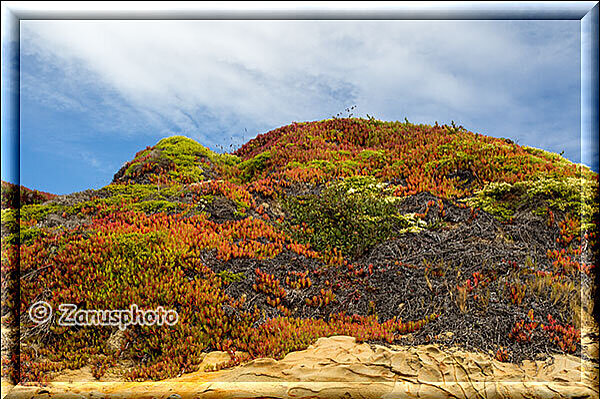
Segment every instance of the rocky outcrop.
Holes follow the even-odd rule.
[[[569,355],[560,355],[545,361],[525,361],[520,364],[503,363],[486,354],[465,352],[456,348],[446,349],[434,345],[410,346],[388,348],[383,346],[356,343],[354,338],[345,335],[320,339],[306,350],[291,353],[279,361],[267,358],[257,359],[235,368],[213,372],[196,372],[165,381],[137,383],[111,382],[54,382],[45,387],[17,387],[10,393],[9,398],[36,398],[61,397],[82,398],[111,397],[150,398],[238,398],[242,397],[321,398],[337,397],[388,398],[598,398],[598,376],[594,363]],[[229,356],[223,352],[212,352],[204,358],[203,365],[208,366],[227,361]]]

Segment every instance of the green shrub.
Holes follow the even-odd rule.
[[[555,178],[551,177],[523,181],[512,184],[504,182],[495,182],[489,183],[482,189],[476,192],[474,197],[468,200],[469,205],[478,207],[502,220],[508,219],[514,215],[515,210],[522,207],[537,210],[547,207],[569,213],[581,215],[584,230],[593,229],[595,225],[594,216],[598,211],[597,193],[598,183],[595,179],[570,177],[564,178]]]
[[[384,184],[377,182],[374,178],[366,176],[356,176],[330,185],[324,189],[321,195],[307,195],[289,198],[286,202],[286,206],[292,215],[294,225],[303,226],[297,233],[300,239],[311,244],[315,249],[325,251],[335,248],[339,250],[346,256],[356,257],[361,255],[375,244],[390,237],[394,227],[408,227],[411,223],[411,217],[398,214],[396,204],[400,199],[392,196]],[[293,232],[299,229],[290,228]]]
[[[271,152],[266,151],[259,154],[252,158],[242,162],[238,164],[241,175],[242,180],[247,182],[251,180],[256,174],[261,172],[267,167],[267,163],[271,156]]]

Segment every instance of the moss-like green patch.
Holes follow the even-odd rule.
[[[265,169],[272,154],[268,151],[265,151],[243,162],[239,163],[238,167],[240,172],[240,176],[243,181],[250,181],[256,175]]]
[[[407,214],[398,214],[394,216],[402,227],[399,231],[399,233],[418,233],[429,227],[423,219],[419,217],[414,213],[409,213]]]
[[[48,214],[55,213],[61,213],[67,209],[67,206],[54,203],[49,203],[47,204],[35,204],[22,206],[20,212],[20,220],[23,222],[35,221],[38,222],[45,218]]]
[[[366,149],[359,153],[360,158],[364,160],[370,160],[381,161],[383,160],[385,155],[385,151],[383,150],[372,150]]]
[[[112,207],[124,205],[126,209],[141,211],[147,214],[161,213],[177,213],[183,210],[184,206],[181,201],[181,197],[188,192],[185,186],[176,184],[167,186],[158,187],[154,185],[128,184],[129,185],[112,184],[102,188],[111,194],[105,198],[97,198],[76,204],[66,209],[67,214],[77,214],[83,211],[84,209],[104,207]],[[214,198],[211,194],[202,196],[194,195],[194,203],[203,206],[210,204]]]
[[[160,156],[172,161],[176,168],[168,173],[175,178],[186,177],[193,182],[203,181],[204,177],[204,167],[199,164],[200,158],[204,158],[214,162],[217,155],[192,139],[182,136],[173,136],[160,140],[154,148],[162,151]]]
[[[549,161],[555,164],[566,165],[572,163],[566,159],[558,154],[546,151],[545,150],[527,146],[521,147],[528,153],[536,156],[546,161]]]
[[[516,197],[508,198],[513,189],[513,185],[505,182],[494,182],[488,184],[481,190],[479,190],[473,198],[467,200],[467,203],[471,206],[480,208],[504,221],[510,219],[514,214],[516,206]]]
[[[18,209],[4,209],[2,212],[2,228],[5,233],[3,243],[14,245],[18,244],[25,245],[29,245],[38,237],[47,234],[46,230],[33,226],[23,225],[19,226],[17,218]],[[38,216],[44,213],[39,211],[33,215]],[[21,218],[22,223],[27,220]],[[28,217],[32,217],[29,213]],[[28,219],[32,221],[36,219]]]
[[[20,245],[29,245],[33,243],[37,239],[40,237],[44,237],[48,235],[48,232],[44,229],[39,228],[35,227],[25,228],[22,227],[20,230]]]
[[[234,273],[229,270],[224,270],[216,274],[218,275],[225,284],[229,284],[230,283],[243,281],[246,278],[244,273],[242,272],[238,273]]]
[[[467,201],[472,206],[478,207],[502,220],[506,220],[512,217],[517,209],[521,207],[529,208],[540,213],[546,207],[568,213],[581,214],[584,230],[593,229],[595,224],[592,216],[598,212],[597,192],[599,183],[594,179],[568,177],[560,179],[550,177],[523,181],[512,184],[504,182],[495,182],[487,184],[483,189],[478,191],[475,196]]]
[[[163,200],[155,200],[153,201],[145,201],[133,204],[132,203],[131,209],[142,211],[148,214],[153,214],[162,212],[165,213],[176,213],[182,209],[181,205],[179,204]]]
[[[18,210],[10,208],[8,209],[2,209],[1,212],[1,218],[2,224],[6,224],[7,226],[8,227],[16,222],[17,214]]]
[[[122,175],[115,178],[119,181],[132,181],[139,182],[145,175],[151,183],[183,183],[188,184],[213,178],[213,175],[228,171],[240,162],[239,157],[229,154],[218,154],[189,138],[177,135],[162,139],[153,147],[148,147],[144,150],[139,152],[133,160],[127,164],[126,168]]]
[[[154,185],[132,184],[126,185],[114,184],[110,184],[102,189],[110,192],[111,196],[115,196],[119,195],[125,197],[130,198],[147,199],[145,198],[164,199],[176,196],[184,190],[184,186],[176,184],[164,187],[158,187]]]
[[[18,235],[19,229],[17,217],[18,215],[18,209],[8,208],[10,209],[2,209],[1,213],[2,233],[3,233],[2,246],[4,247],[5,244],[9,244],[13,245],[18,243]]]
[[[226,166],[232,166],[237,165],[242,162],[240,158],[238,156],[231,154],[225,153],[221,154],[217,154],[215,153],[217,160],[221,163]]]

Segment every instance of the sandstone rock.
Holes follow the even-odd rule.
[[[47,388],[51,393],[50,397],[57,397],[66,392],[89,398],[101,392],[109,397],[119,396],[126,392],[129,398],[165,398],[175,393],[183,398],[260,397],[304,398],[308,397],[423,398],[435,397],[480,398],[598,398],[598,376],[592,364],[570,355],[556,356],[553,362],[537,361],[526,361],[519,365],[499,362],[488,354],[467,352],[457,349],[443,349],[434,345],[396,347],[392,349],[381,345],[358,344],[353,337],[340,336],[320,339],[305,350],[291,353],[279,361],[271,359],[257,359],[232,369],[215,372],[200,371],[165,381],[136,383],[115,382],[107,383],[79,382],[68,383],[52,382]],[[10,394],[10,398],[41,398],[33,388],[17,386]],[[213,365],[228,361],[230,356],[225,352],[212,352],[203,359],[202,365]]]

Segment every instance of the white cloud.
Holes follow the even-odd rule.
[[[192,21],[21,21],[22,54],[34,56],[66,73],[74,86],[103,88],[107,94],[107,105],[121,97],[130,108],[126,115],[145,114],[145,121],[159,130],[174,124],[184,131],[209,140],[210,124],[222,127],[251,125],[275,127],[289,122],[329,117],[356,103],[360,114],[368,113],[384,119],[424,118],[423,123],[436,120],[481,121],[494,125],[500,119],[511,119],[508,129],[532,119],[541,123],[547,117],[539,99],[546,93],[551,97],[570,89],[564,74],[578,71],[579,42],[577,21]],[[40,96],[52,96],[62,106],[78,106],[82,101],[70,99],[50,83],[36,85],[48,76],[25,76],[24,83],[36,86]]]

